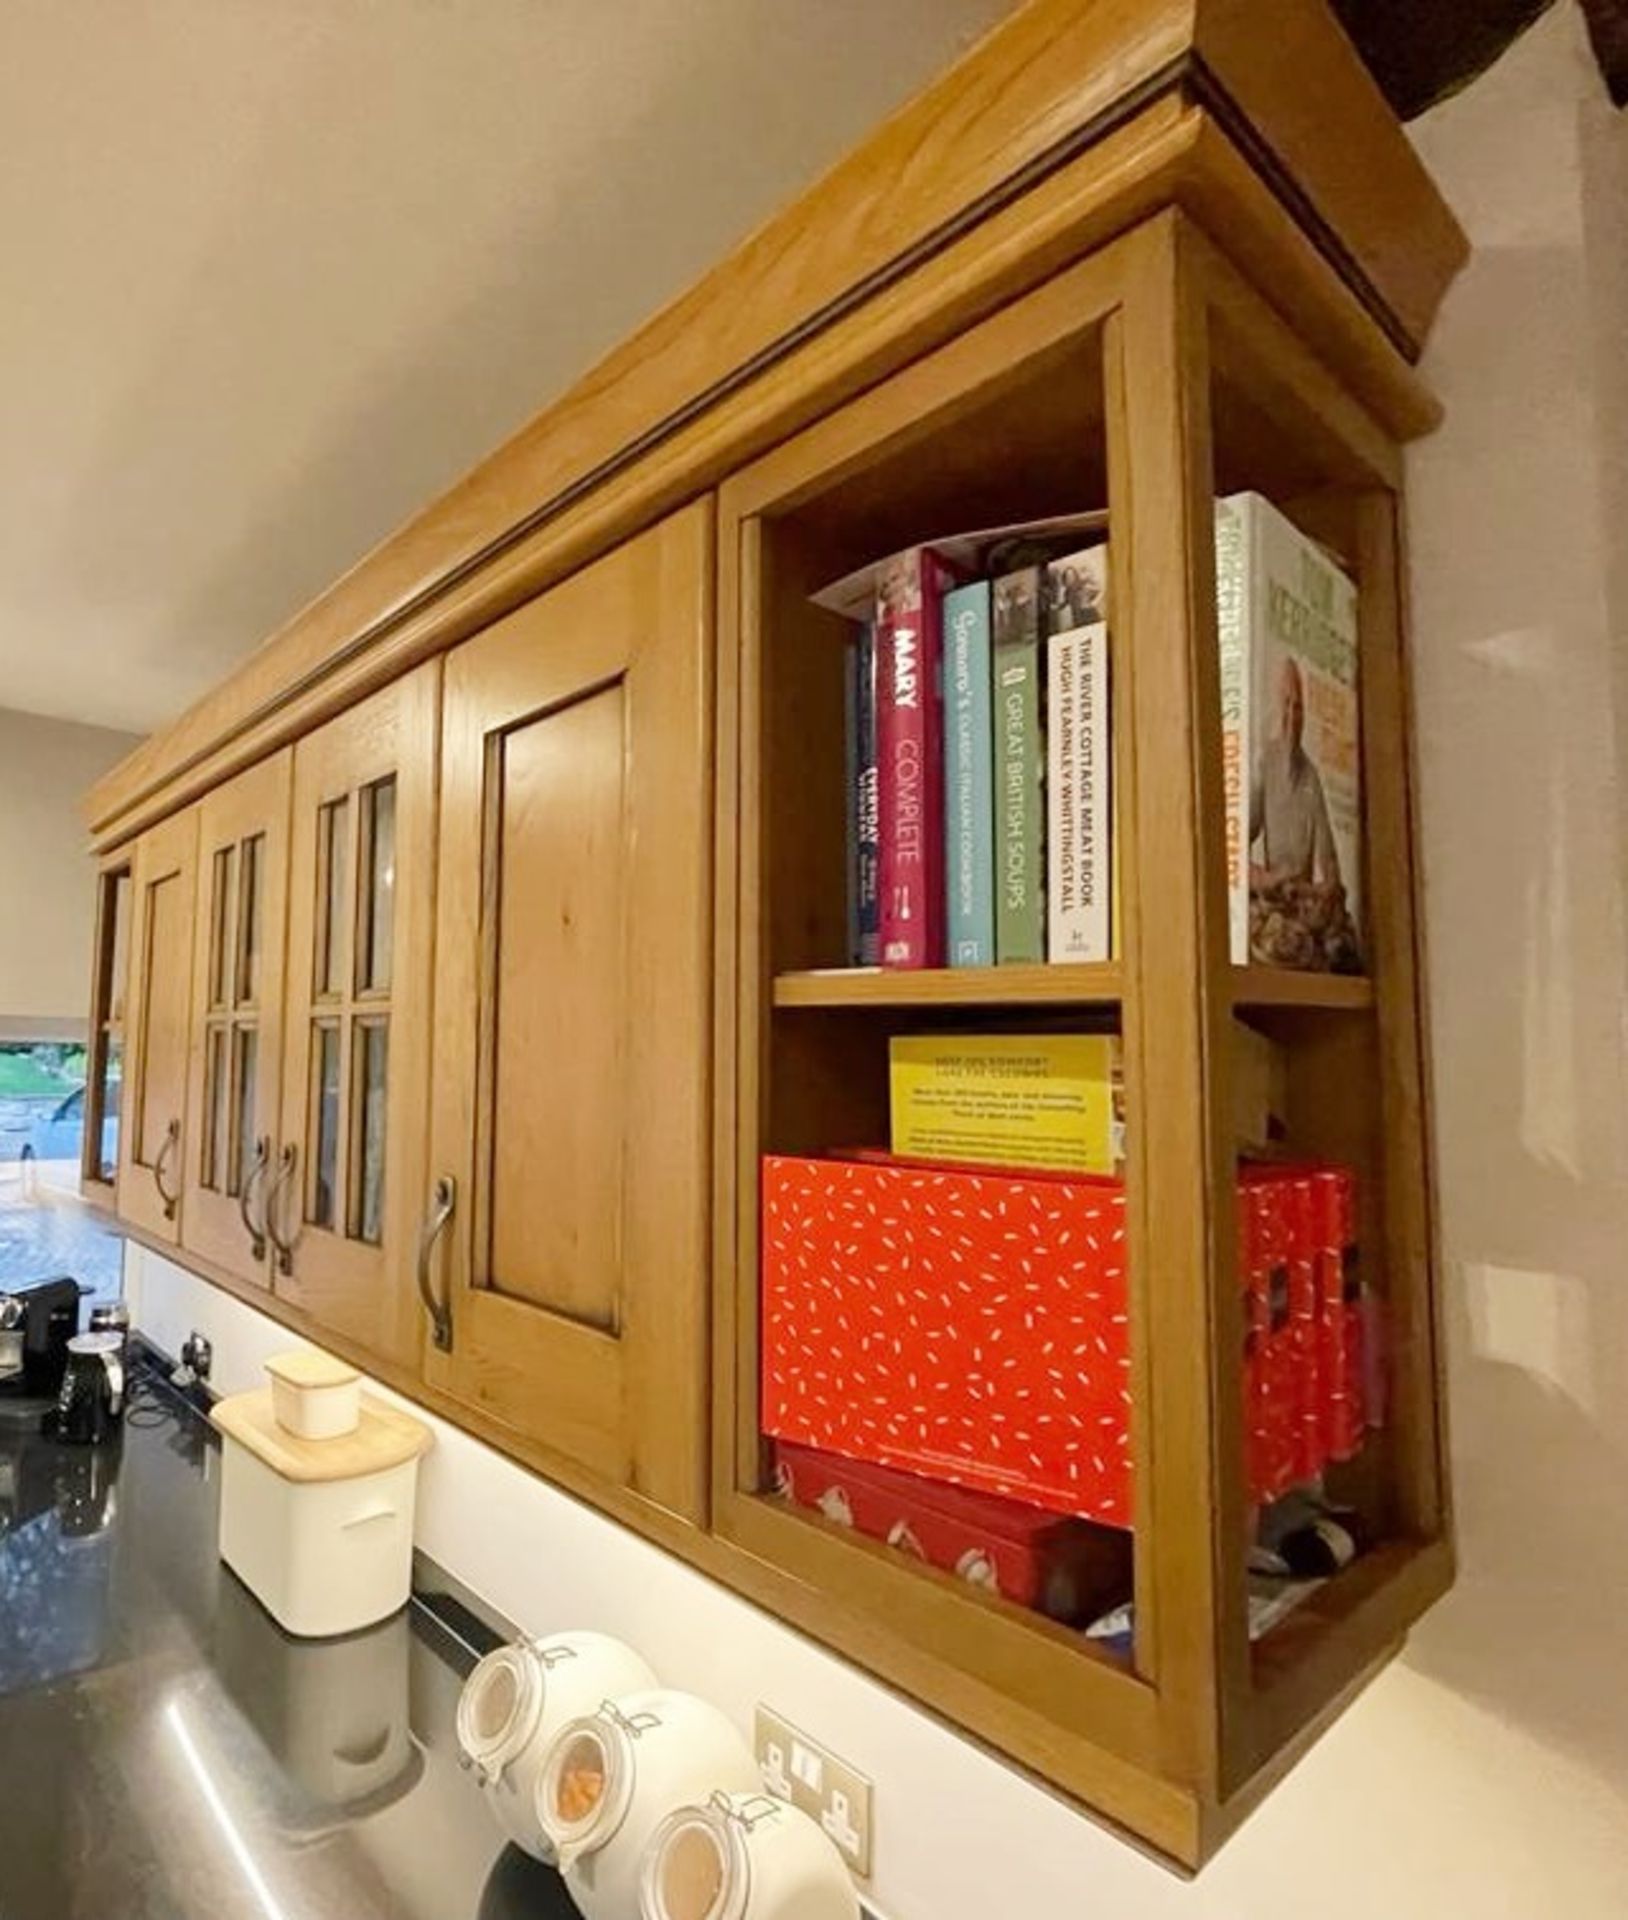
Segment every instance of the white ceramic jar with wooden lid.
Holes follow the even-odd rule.
[[[278,1424],[295,1436],[311,1440],[336,1438],[356,1432],[360,1419],[360,1372],[354,1367],[317,1348],[302,1348],[272,1357],[264,1364],[271,1381],[272,1409]]]
[[[353,1632],[390,1616],[409,1598],[418,1459],[431,1443],[431,1430],[421,1421],[367,1394],[361,1397],[357,1428],[348,1434],[316,1441],[296,1436],[276,1421],[270,1390],[262,1389],[222,1399],[210,1415],[223,1437],[219,1543],[221,1556],[286,1631],[305,1638]]]

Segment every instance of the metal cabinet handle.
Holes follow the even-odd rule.
[[[254,1186],[266,1173],[270,1163],[271,1141],[269,1136],[261,1136],[257,1142],[253,1161],[239,1193],[239,1211],[242,1224],[250,1242],[252,1259],[257,1263],[265,1258],[267,1247],[267,1237],[264,1221],[257,1227],[251,1214],[251,1203]]]
[[[179,1146],[181,1128],[179,1118],[172,1118],[167,1126],[163,1142],[150,1170],[162,1205],[163,1218],[167,1221],[174,1220],[179,1198],[179,1189],[172,1193],[165,1185],[164,1172],[169,1160]]]
[[[278,1170],[266,1193],[262,1214],[265,1233],[276,1253],[275,1270],[284,1277],[291,1276],[293,1269],[294,1240],[285,1241],[278,1233],[276,1223],[276,1209],[279,1198],[294,1173],[297,1162],[297,1147],[291,1142],[283,1147],[279,1157]]]
[[[456,1204],[456,1182],[451,1175],[443,1175],[437,1180],[433,1194],[432,1206],[421,1236],[417,1264],[417,1284],[423,1307],[431,1322],[433,1344],[440,1351],[450,1351],[452,1346],[452,1320],[449,1303],[443,1298],[437,1299],[431,1285],[431,1261],[437,1242],[454,1213]]]

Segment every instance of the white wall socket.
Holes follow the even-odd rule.
[[[874,1782],[760,1702],[755,1713],[754,1748],[766,1789],[774,1796],[788,1801],[822,1825],[856,1875],[866,1877],[871,1873]]]

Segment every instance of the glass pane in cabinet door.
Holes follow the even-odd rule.
[[[253,1027],[239,1027],[234,1034],[233,1082],[235,1090],[234,1149],[230,1192],[239,1194],[252,1164],[255,1147],[255,1126],[258,1034]]]
[[[341,995],[344,982],[344,932],[346,920],[349,800],[341,799],[321,807],[318,828],[318,929],[315,958],[315,991],[319,997]]]
[[[351,1157],[353,1188],[349,1226],[351,1237],[376,1246],[382,1240],[385,1164],[389,1028],[383,1021],[367,1021],[356,1026]]]
[[[115,1179],[118,1157],[118,1136],[123,1057],[123,1040],[110,1033],[105,1044],[101,1098],[98,1104],[101,1122],[101,1137],[98,1160],[99,1177],[107,1182]]]
[[[124,1011],[125,978],[131,889],[130,874],[122,870],[112,878],[110,907],[112,934],[106,1017],[113,1024],[122,1023]]]
[[[212,866],[210,936],[209,1002],[211,1008],[224,1007],[227,996],[227,957],[230,947],[228,933],[235,848],[227,847],[215,851]]]
[[[357,991],[387,992],[391,982],[395,864],[396,783],[393,776],[364,789],[361,794],[361,901],[362,923],[359,934]]]
[[[338,1161],[341,1034],[337,1025],[325,1024],[313,1028],[311,1085],[313,1107],[308,1119],[309,1137],[314,1143],[307,1203],[307,1219],[312,1225],[332,1229],[336,1219],[335,1195]]]
[[[211,1027],[206,1038],[205,1113],[201,1184],[207,1189],[218,1191],[221,1184],[222,1172],[227,1162],[227,1124],[230,1110],[226,1084],[227,1064],[226,1033],[223,1028]]]
[[[239,889],[235,999],[238,1006],[252,1004],[257,998],[261,940],[261,902],[263,875],[264,836],[256,835],[242,844]]]

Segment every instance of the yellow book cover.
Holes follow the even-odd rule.
[[[1122,1174],[1124,1154],[1123,1078],[1119,1038],[1111,1035],[932,1036],[895,1037],[890,1044],[891,1147],[894,1154],[923,1159],[1090,1174]]]

